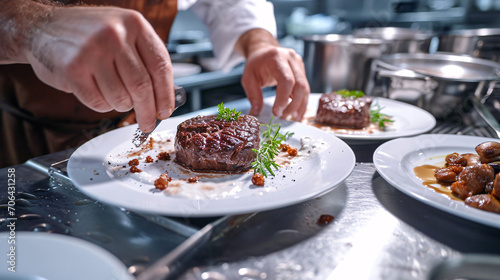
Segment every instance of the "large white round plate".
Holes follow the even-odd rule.
[[[496,139],[472,136],[456,135],[431,134],[427,134],[414,137],[394,139],[383,144],[378,147],[373,156],[373,161],[378,172],[383,178],[396,188],[410,196],[432,206],[460,217],[487,225],[500,228],[500,215],[473,208],[468,206],[462,201],[454,200],[443,194],[438,193],[422,184],[422,180],[418,179],[415,175],[413,169],[424,164],[428,164],[435,165],[440,163],[443,164],[446,155],[454,152],[461,153],[475,153],[475,147],[479,144],[488,141],[500,141]]]
[[[9,279],[40,280],[44,279],[51,280],[84,279],[100,280],[125,279],[134,279],[128,272],[126,266],[113,255],[99,246],[77,238],[59,234],[44,233],[38,232],[23,232],[19,231],[15,233],[15,243],[8,243],[9,239],[9,232],[4,232],[0,234],[0,248],[3,253],[10,254],[10,246],[15,246],[15,268],[16,272],[8,271],[9,263],[4,263],[5,270],[0,271],[0,279]],[[10,259],[10,255],[6,258],[4,254],[4,259]]]
[[[373,97],[373,104],[378,104],[383,108],[381,112],[392,117],[394,123],[387,126],[387,130],[383,131],[377,130],[371,130],[370,132],[366,130],[359,130],[355,132],[348,130],[344,133],[342,129],[329,131],[343,140],[349,140],[349,143],[373,141],[381,141],[388,140],[400,137],[412,136],[424,133],[432,129],[436,124],[436,119],[428,112],[420,108],[407,103],[380,97]],[[310,94],[307,109],[303,123],[310,123],[316,115],[319,101],[322,94]],[[265,99],[266,107],[272,107],[274,101],[274,97]]]
[[[275,120],[282,124],[281,132],[287,131],[296,133],[286,142],[295,147],[301,147],[301,138],[311,137],[310,147],[315,146],[311,153],[300,151],[293,164],[285,164],[276,172],[276,176],[267,178],[264,187],[256,187],[251,182],[252,173],[231,174],[200,176],[200,183],[186,184],[181,194],[171,195],[155,191],[153,181],[167,169],[170,177],[184,179],[200,175],[182,168],[171,161],[160,161],[148,164],[142,162],[139,166],[144,172],[129,174],[127,163],[131,158],[124,155],[136,150],[131,141],[137,125],[117,129],[90,140],[75,151],[68,162],[68,174],[77,188],[90,197],[105,203],[140,212],[173,216],[192,217],[215,216],[256,212],[277,208],[301,202],[322,194],[332,189],[347,178],[353,170],[355,163],[354,153],[346,143],[333,135],[300,123]],[[158,127],[152,137],[156,139],[174,139],[178,124],[185,119],[181,117],[166,119]],[[161,150],[155,148],[149,152],[155,158]],[[198,190],[194,195],[190,194],[191,190]],[[170,187],[171,182],[167,190],[175,189]]]

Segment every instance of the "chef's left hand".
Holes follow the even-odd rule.
[[[276,97],[272,112],[274,115],[283,119],[302,120],[307,107],[307,103],[310,91],[309,84],[306,77],[304,65],[302,58],[292,49],[280,47],[271,34],[264,30],[260,29],[255,29],[247,32],[240,37],[237,44],[237,48],[246,58],[246,62],[244,72],[242,78],[242,85],[251,104],[250,115],[258,115],[262,109],[263,105],[263,97],[262,88],[270,86],[276,86]]]

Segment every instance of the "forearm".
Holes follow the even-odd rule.
[[[262,47],[267,46],[279,46],[278,41],[273,37],[271,33],[263,29],[251,29],[243,34],[236,43],[235,47],[235,51],[241,55],[248,59],[251,54]]]
[[[50,18],[54,9],[54,5],[47,5],[31,0],[0,0],[0,5],[3,9],[0,9],[0,64],[17,63],[27,63],[26,52],[30,51],[32,41],[39,27],[47,22]],[[44,1],[48,3],[49,1]]]
[[[214,51],[216,66],[224,70],[229,70],[233,67],[244,61],[244,57],[234,51],[235,44],[239,37],[246,32],[253,29],[264,29],[276,37],[276,26],[272,2],[264,0],[199,0],[190,8],[206,25],[210,33],[210,39],[212,43]]]

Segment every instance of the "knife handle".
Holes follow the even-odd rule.
[[[175,85],[174,87],[175,93],[175,109],[176,109],[185,104],[186,100],[186,93],[184,88],[180,86]]]

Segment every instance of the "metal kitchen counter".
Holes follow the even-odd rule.
[[[351,175],[331,192],[306,202],[274,210],[244,215],[207,218],[176,218],[146,215],[103,204],[85,196],[74,187],[64,174],[64,163],[50,166],[70,156],[70,150],[33,159],[24,164],[15,166],[17,182],[17,231],[42,231],[69,235],[89,241],[109,251],[125,263],[130,272],[140,277],[151,271],[158,260],[169,266],[169,278],[174,279],[410,279],[425,279],[432,267],[446,259],[472,253],[500,254],[500,230],[457,217],[432,207],[404,194],[385,181],[376,171],[370,159],[379,142],[362,145],[351,145],[358,161]],[[5,191],[0,194],[0,231],[7,231],[7,195]],[[240,110],[249,105],[247,100],[225,104]],[[7,168],[0,169],[0,181],[3,187],[7,185]],[[335,218],[328,224],[318,223],[319,216],[327,214]],[[192,114],[206,114],[215,109],[209,108]]]

